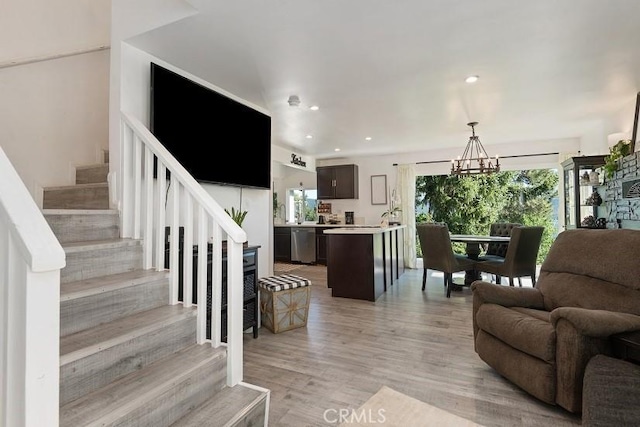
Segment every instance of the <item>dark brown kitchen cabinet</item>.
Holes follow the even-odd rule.
[[[358,199],[359,193],[358,166],[354,164],[349,164],[345,165],[340,165],[316,167],[317,177],[317,197],[319,200],[330,199]]]
[[[274,227],[274,261],[287,262],[291,262],[291,227],[288,227]]]
[[[317,227],[316,230],[316,264],[327,265],[327,236],[323,231],[329,228],[325,227]]]

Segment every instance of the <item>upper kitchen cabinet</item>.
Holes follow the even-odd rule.
[[[317,196],[318,200],[331,199],[358,199],[359,193],[358,166],[354,164],[342,165],[316,167],[317,177]]]

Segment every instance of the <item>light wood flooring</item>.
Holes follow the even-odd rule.
[[[471,292],[468,287],[446,299],[441,274],[429,271],[426,292],[421,291],[422,269],[407,270],[398,282],[375,302],[332,297],[326,285],[326,268],[322,266],[300,266],[292,268],[287,265],[275,264],[275,274],[288,272],[309,278],[312,282],[310,311],[307,327],[274,334],[262,327],[257,340],[245,333],[244,346],[245,361],[244,380],[271,390],[269,425],[298,427],[337,425],[331,422],[339,409],[357,409],[384,385],[432,405],[485,426],[580,426],[580,418],[557,407],[540,402],[500,376],[481,360],[473,350],[471,308]],[[328,421],[323,418],[326,410]]]

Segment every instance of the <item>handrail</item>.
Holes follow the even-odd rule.
[[[197,303],[197,323],[196,332],[197,342],[201,344],[209,340],[214,347],[222,345],[221,329],[222,305],[222,234],[226,233],[227,283],[226,301],[227,319],[227,385],[234,386],[243,380],[243,243],[247,241],[246,234],[211,196],[155,137],[138,118],[129,113],[121,112],[120,167],[118,178],[118,201],[121,213],[121,236],[143,239],[143,268],[165,269],[165,228],[169,228],[171,236],[177,236],[179,228],[185,230],[181,248],[178,238],[169,238],[169,267],[180,265],[179,258],[181,251],[183,269],[182,282],[182,301],[178,301],[180,281],[179,268],[170,268],[170,304],[182,303],[185,307],[192,306],[194,277],[197,282],[197,302],[207,301],[207,281],[211,279],[211,313],[208,317],[205,303]],[[196,267],[193,260],[194,250],[199,254],[208,254],[210,249],[211,256],[198,256]],[[206,337],[206,324],[211,328],[211,337]],[[167,172],[171,174],[167,188]]]
[[[193,177],[157,139],[144,125],[141,121],[131,114],[127,113],[122,114],[123,119],[134,131],[149,148],[165,165],[167,169],[177,176],[179,181],[188,188],[198,203],[202,204],[206,211],[213,216],[227,234],[229,238],[236,242],[242,242],[247,241],[246,232],[234,222],[232,218],[214,200]]]
[[[49,271],[63,268],[65,264],[65,253],[50,227],[6,155],[0,147],[0,192],[0,216],[5,222],[20,252],[21,257],[26,261],[28,266],[35,272]]]
[[[0,379],[0,426],[28,426],[57,425],[59,410],[59,347],[60,271],[66,264],[64,251],[27,189],[0,146]]]

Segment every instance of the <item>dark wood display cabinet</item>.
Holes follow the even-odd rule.
[[[348,164],[346,165],[325,166],[316,168],[317,178],[317,200],[330,199],[358,199],[359,193],[358,166],[354,164]]]
[[[562,162],[563,174],[564,204],[564,209],[565,229],[584,228],[604,228],[594,225],[581,225],[585,218],[592,216],[596,219],[605,216],[605,201],[599,206],[590,203],[589,199],[593,194],[595,189],[603,200],[605,195],[603,191],[604,187],[600,185],[603,178],[601,175],[598,182],[588,179],[591,173],[602,167],[605,163],[605,155],[597,155],[593,156],[585,156],[573,157]]]
[[[243,330],[252,328],[254,338],[258,338],[258,318],[259,314],[258,287],[258,250],[261,246],[245,246],[243,250]],[[222,340],[226,342],[227,332],[227,258],[226,251],[223,247],[222,260],[222,299],[221,332]],[[210,320],[212,308],[212,282],[211,277],[212,245],[208,244],[207,290],[207,316],[206,335],[207,339],[211,339],[211,324]],[[192,302],[197,305],[197,279],[198,245],[193,246],[193,275]],[[181,227],[180,231],[179,254],[179,294],[178,299],[182,302],[183,266],[182,256],[183,244],[183,231]],[[168,239],[165,238],[165,268],[169,268],[170,253]],[[168,227],[165,234],[168,238]]]

